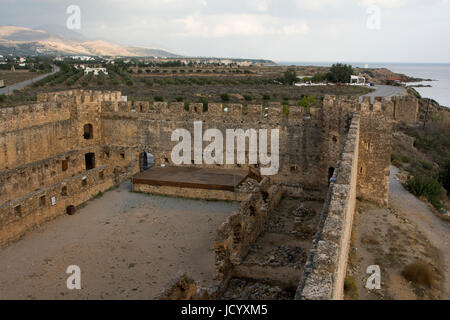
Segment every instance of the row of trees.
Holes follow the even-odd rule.
[[[344,64],[339,63],[333,64],[328,73],[318,73],[314,75],[311,79],[312,82],[320,82],[327,81],[333,83],[349,83],[354,72],[352,66]],[[295,69],[290,69],[285,72],[283,78],[279,80],[286,85],[291,85],[299,80],[296,73]]]

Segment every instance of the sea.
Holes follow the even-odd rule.
[[[394,72],[417,78],[426,79],[431,79],[434,81],[428,81],[416,83],[408,83],[408,85],[431,85],[431,87],[416,87],[415,89],[420,93],[422,97],[433,99],[443,106],[450,107],[450,63],[375,63],[353,62],[344,62],[355,67],[364,68],[386,68]],[[330,66],[335,62],[291,62],[276,62],[280,65],[315,66]]]

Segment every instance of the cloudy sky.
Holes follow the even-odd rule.
[[[280,61],[346,61],[369,62],[450,62],[450,0],[444,0],[69,0],[1,0],[0,24],[33,27],[45,24],[58,24],[64,27],[69,16],[66,12],[68,5],[78,5],[81,10],[81,28],[79,32],[88,37],[112,40],[121,44],[148,47],[158,47],[180,54],[192,56],[203,56],[265,58]]]

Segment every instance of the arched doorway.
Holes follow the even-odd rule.
[[[154,156],[150,153],[146,152],[142,152],[140,157],[141,171],[145,171],[153,167],[154,165]]]

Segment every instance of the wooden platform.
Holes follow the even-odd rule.
[[[166,186],[184,188],[215,190],[233,191],[248,177],[248,171],[244,170],[210,169],[183,167],[155,167],[134,176],[132,180],[133,184],[144,184],[156,186]]]

